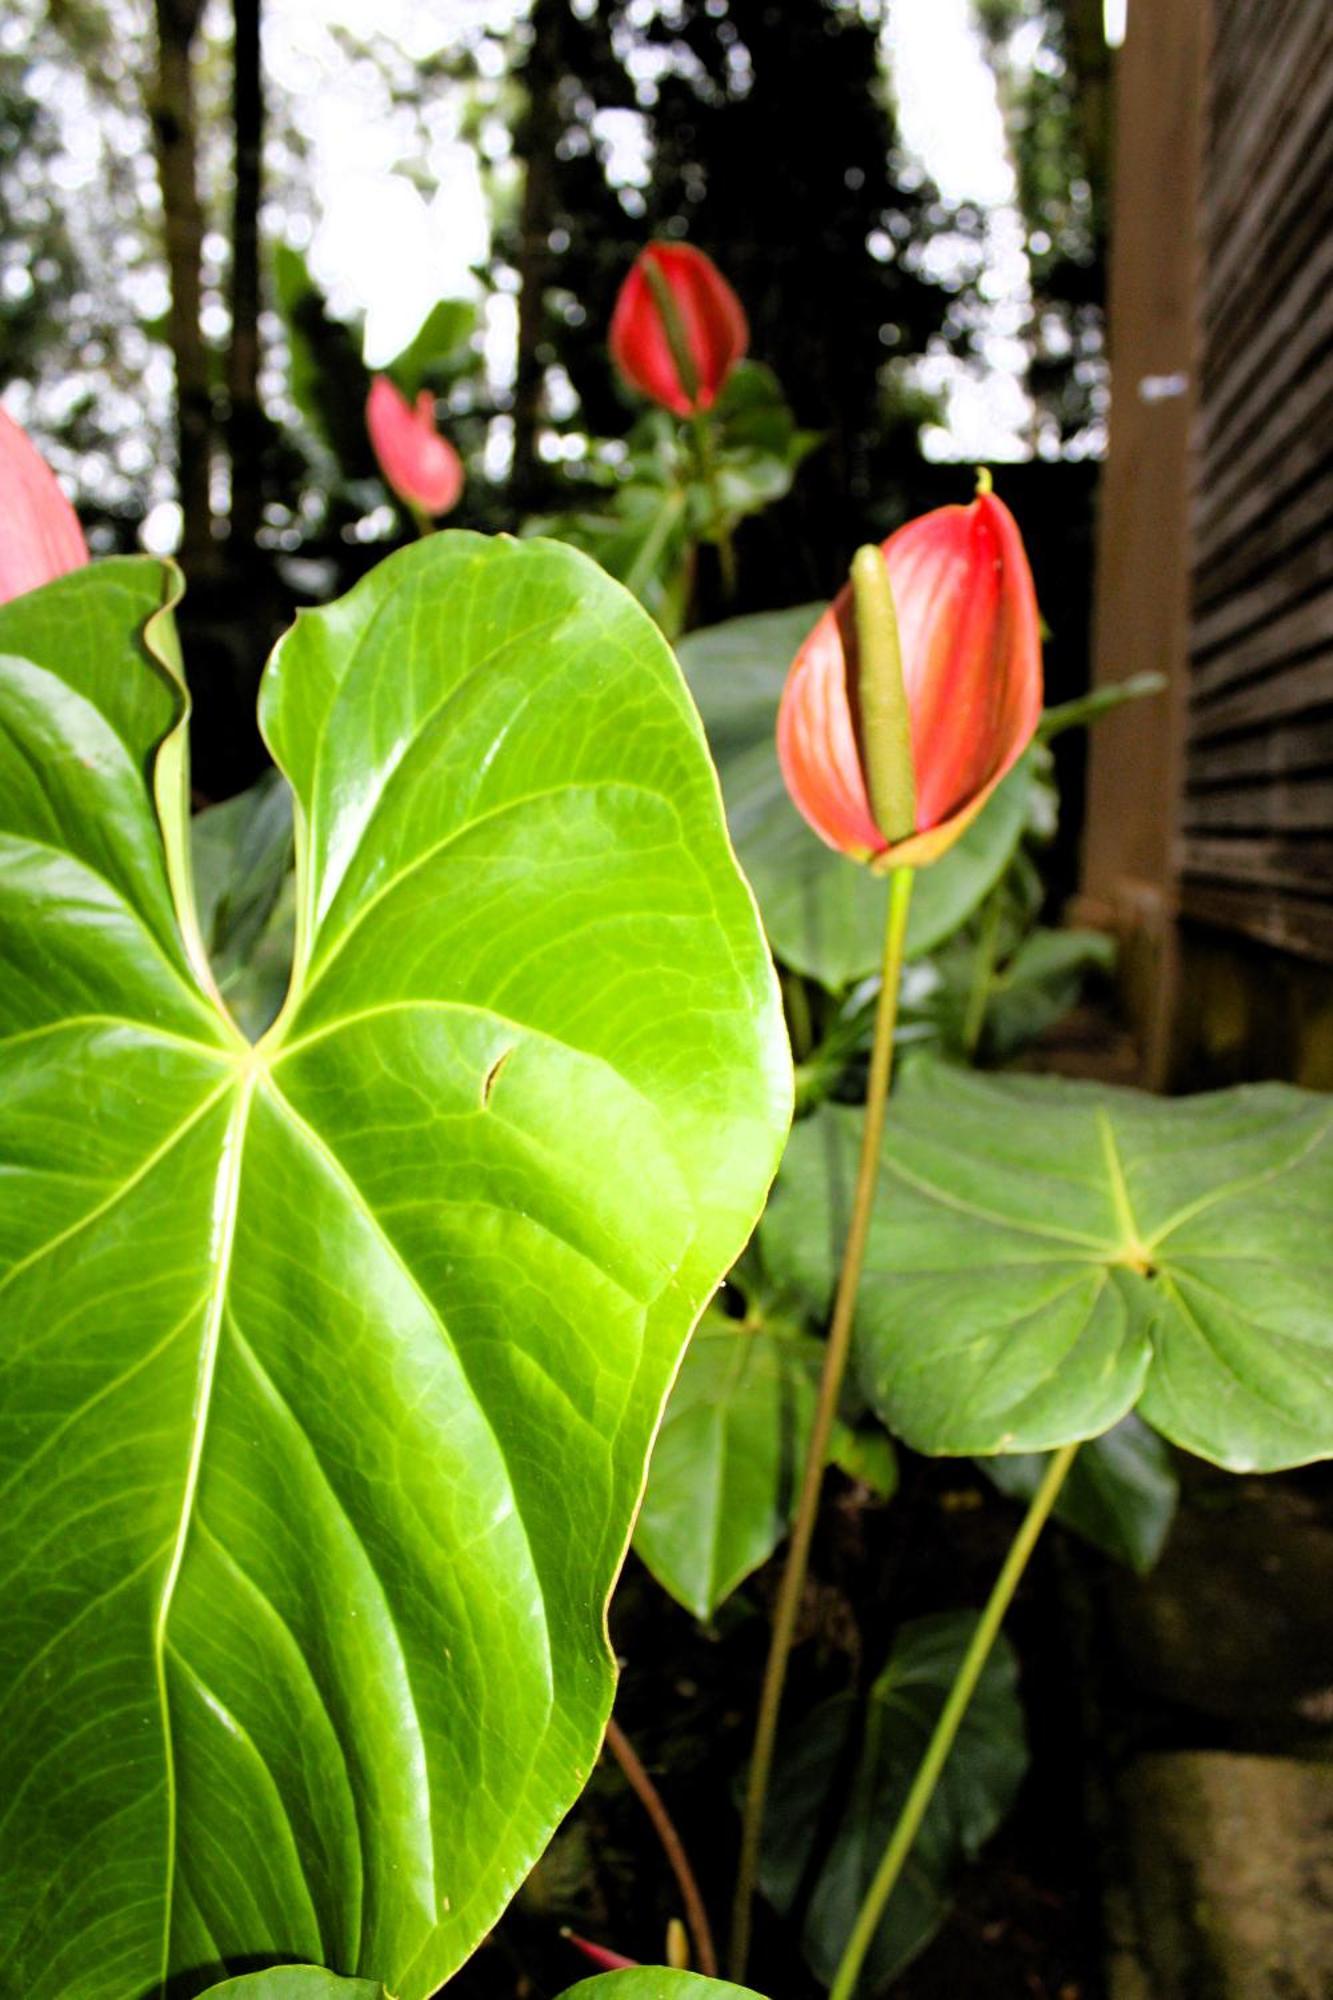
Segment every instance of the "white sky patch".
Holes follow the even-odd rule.
[[[922,441],[926,456],[937,459],[1016,459],[1030,457],[1033,409],[1023,381],[1026,351],[1019,336],[1031,306],[1024,226],[1015,206],[1015,179],[994,77],[977,30],[971,0],[891,0],[884,45],[903,140],[949,203],[973,202],[987,213],[985,268],[979,285],[988,308],[979,366],[945,355],[928,357],[917,369],[918,379],[946,398],[946,422],[926,429]]]

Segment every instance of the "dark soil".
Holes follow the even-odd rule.
[[[1019,1654],[1032,1760],[1016,1809],[980,1861],[960,1877],[956,1905],[937,1937],[893,1986],[898,2000],[943,2000],[984,1993],[988,2000],[1097,2000],[1101,1993],[1098,1891],[1083,1815],[1084,1721],[1065,1615],[1057,1530],[1030,1568],[1008,1627]],[[828,1694],[866,1685],[882,1664],[898,1622],[932,1612],[980,1605],[1002,1560],[1019,1513],[968,1466],[920,1460],[903,1453],[900,1494],[884,1505],[833,1474],[813,1560],[802,1639],[793,1657],[787,1713],[797,1716]],[[655,1778],[693,1859],[723,1954],[739,1827],[735,1791],[748,1753],[778,1565],[772,1563],[723,1608],[714,1631],[706,1632],[668,1599],[632,1557],[613,1606],[612,1637],[624,1666],[616,1715]],[[459,2000],[545,2000],[593,1969],[561,1934],[565,1927],[645,1962],[664,1962],[668,1921],[680,1913],[674,1885],[644,1814],[607,1758],[498,1931],[456,1982]],[[802,1965],[794,1933],[760,1903],[749,1980],[774,2000],[817,2000],[823,1990]]]

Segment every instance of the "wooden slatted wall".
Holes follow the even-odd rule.
[[[1199,220],[1197,391],[1192,465],[1190,634],[1177,855],[1181,913],[1319,960],[1333,961],[1333,0],[1214,0]]]

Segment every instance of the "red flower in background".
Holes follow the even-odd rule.
[[[458,452],[436,429],[434,398],[424,389],[412,406],[387,376],[373,378],[366,405],[366,427],[383,476],[394,493],[415,513],[433,517],[447,513],[456,505],[463,489],[464,471]]]
[[[56,479],[22,429],[0,407],[0,602],[8,601],[89,562],[89,552],[75,512],[61,490]]]
[[[1042,710],[1040,624],[1030,570],[1018,527],[1009,511],[987,488],[968,506],[947,506],[908,522],[882,545],[897,618],[915,781],[915,833],[894,842],[881,830],[871,806],[860,727],[856,633],[850,585],[829,607],[802,646],[790,671],[778,715],[778,756],[789,795],[825,843],[864,861],[886,856],[892,865],[921,866],[939,857],[961,834],[1032,739]]]
[[[750,331],[740,300],[707,255],[687,244],[654,242],[642,251],[620,289],[612,317],[608,344],[615,366],[631,385],[678,416],[686,417],[711,407],[736,364],[746,353]]]

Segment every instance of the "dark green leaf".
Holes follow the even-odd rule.
[[[401,2000],[423,2000],[472,1952],[570,1805],[594,1761],[613,1693],[602,1615],[641,1489],[650,1440],[691,1323],[748,1236],[781,1142],[791,1084],[774,978],[729,849],[699,728],[667,648],[634,602],[570,549],[447,533],[394,555],[337,605],[303,617],[266,669],[261,722],[297,800],[297,944],[291,996],[259,1047],[247,1045],[217,1006],[189,891],[183,694],[168,624],[153,618],[154,666],[140,633],[165,596],[160,567],[131,561],[85,569],[0,611],[0,716],[0,1062],[3,1554],[9,1592],[0,1664],[8,1705],[0,1762],[7,1831],[0,1964],[28,2000],[125,2000],[159,1985],[198,1992],[236,1963],[289,1955],[382,1979]]]
[[[761,1867],[761,1885],[782,1913],[807,1899],[802,1936],[806,1958],[820,1981],[829,1984],[976,1624],[971,1613],[948,1613],[904,1625],[864,1706],[849,1694],[825,1702],[781,1745],[775,1769]],[[1027,1755],[1013,1651],[1001,1636],[987,1663],[909,1859],[867,1956],[861,1991],[878,1992],[925,1946],[946,1914],[958,1864],[975,1856],[1009,1810],[1026,1768]]]
[[[804,1337],[779,1320],[739,1321],[715,1310],[707,1313],[694,1334],[665,1413],[634,1538],[635,1550],[671,1596],[704,1620],[772,1553],[787,1532],[796,1504],[824,1352],[821,1342]],[[832,1449],[836,1463],[887,1497],[895,1485],[893,1455],[884,1453],[882,1432],[863,1439],[846,1424],[837,1423]]]
[[[1133,1408],[1175,1443],[1230,1469],[1277,1469],[1333,1454],[1333,1320],[1329,1218],[1333,1210],[1333,1108],[1328,1099],[1285,1086],[1255,1086],[1178,1101],[1047,1077],[989,1079],[922,1060],[910,1065],[889,1112],[881,1177],[856,1324],[861,1385],[889,1428],[919,1450],[960,1455],[1042,1450],[1102,1433]],[[859,1141],[860,1112],[828,1105],[796,1128],[760,1238],[769,1271],[822,1307],[830,1296]]]
[[[689,635],[679,646],[680,660],[700,709],[719,772],[736,849],[755,891],[774,952],[791,967],[835,991],[878,970],[881,962],[887,893],[886,881],[829,848],[811,831],[789,800],[778,765],[774,742],[778,704],[791,661],[823,607],[816,605],[736,619]],[[1029,781],[1026,761],[1014,771],[947,856],[917,875],[907,945],[912,958],[932,950],[964,922],[1004,872],[1024,831]]]
[[[233,1015],[250,1039],[257,1039],[275,1018],[288,984],[293,944],[294,899],[290,892],[293,845],[291,792],[281,774],[273,770],[245,792],[194,816],[189,827],[200,925],[219,988]]]
[[[1102,1436],[1083,1444],[1062,1487],[1054,1509],[1056,1517],[1101,1550],[1142,1574],[1150,1571],[1160,1556],[1175,1514],[1180,1488],[1168,1446],[1136,1416],[1129,1415]],[[1043,1454],[998,1455],[976,1461],[1001,1491],[1014,1499],[1028,1501],[1035,1495],[1047,1462]]]

